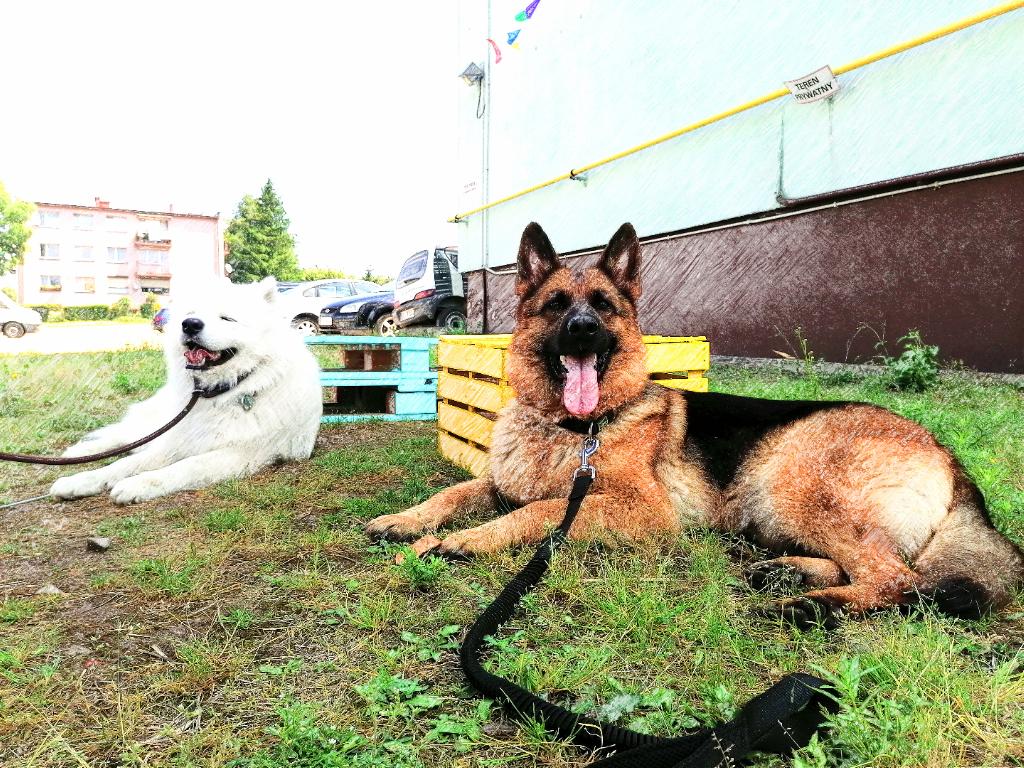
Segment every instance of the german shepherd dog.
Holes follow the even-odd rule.
[[[972,617],[1006,604],[1024,575],[1024,555],[991,526],[981,494],[954,456],[923,427],[880,407],[857,403],[766,400],[718,394],[683,393],[649,382],[637,313],[640,285],[640,245],[633,227],[626,223],[614,235],[597,264],[576,275],[562,265],[542,228],[533,222],[524,230],[518,256],[516,329],[509,349],[509,378],[517,397],[500,413],[493,431],[490,474],[449,488],[405,512],[378,517],[368,524],[370,534],[396,539],[415,539],[414,550],[452,556],[492,552],[508,546],[539,541],[563,517],[582,438],[592,422],[601,424],[596,480],[571,529],[571,538],[636,540],[697,525],[744,534],[778,555],[747,570],[756,586],[785,571],[810,588],[803,596],[774,604],[783,616],[802,624],[841,612],[857,613],[932,597],[945,612]],[[439,539],[432,533],[453,516],[496,510],[502,498],[515,509],[489,522]]]

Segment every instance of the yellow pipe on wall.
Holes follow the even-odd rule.
[[[447,221],[454,223],[460,222],[473,215],[563,181],[571,179],[586,172],[644,150],[787,95],[789,89],[781,88],[762,96],[622,151],[486,204],[457,215]],[[1024,7],[1024,0],[1012,0],[954,23],[942,27],[931,32],[858,59],[833,69],[834,74],[840,75],[943,37],[1001,15]]]

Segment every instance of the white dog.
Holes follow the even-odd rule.
[[[175,301],[166,330],[165,354],[169,380],[152,398],[131,406],[121,422],[99,429],[65,451],[65,456],[82,456],[125,445],[160,428],[184,407],[195,389],[204,395],[186,417],[168,432],[114,463],[56,480],[50,494],[65,499],[96,495],[110,488],[112,500],[119,504],[133,503],[250,474],[277,461],[310,457],[323,411],[318,365],[299,335],[275,307],[276,280],[268,278],[254,285],[219,284],[205,295]]]

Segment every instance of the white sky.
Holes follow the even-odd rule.
[[[454,1],[278,2],[223,0],[121,1],[54,0],[3,4],[4,115],[0,116],[0,179],[17,199],[86,204],[98,195],[119,207],[208,213],[220,212],[226,225],[243,194],[257,194],[266,178],[271,177],[289,213],[302,264],[393,274],[407,255],[430,245],[456,242],[456,229],[445,220],[459,208],[456,166],[456,106],[459,66],[456,60],[457,14]]]

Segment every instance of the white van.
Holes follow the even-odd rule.
[[[397,277],[394,298],[394,318],[399,328],[422,324],[434,324],[448,332],[465,332],[467,321],[465,289],[462,276],[458,269],[458,250],[454,247],[438,247],[430,250],[419,251],[406,260]]]
[[[21,306],[4,294],[0,292],[0,330],[6,338],[20,338],[28,332],[35,332],[42,323],[42,317],[38,312]]]

